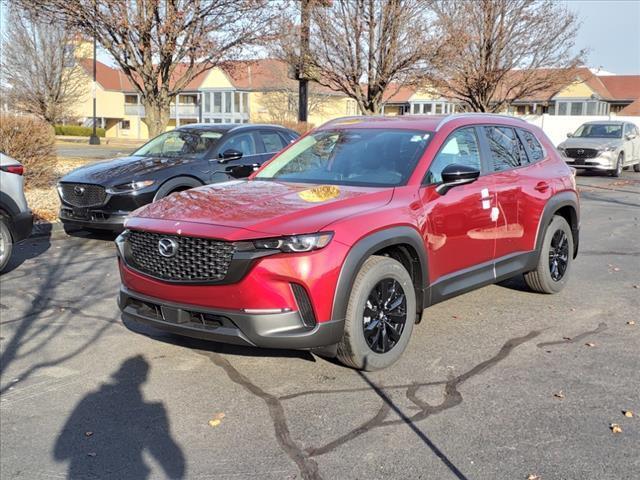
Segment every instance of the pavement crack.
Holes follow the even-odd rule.
[[[560,345],[570,344],[578,342],[587,337],[593,335],[600,333],[608,328],[608,324],[601,322],[596,329],[582,333],[570,338],[566,337],[562,340],[538,343],[536,348],[543,348],[551,346]]]
[[[328,453],[375,428],[403,424],[408,424],[457,477],[461,479],[466,478],[414,423],[459,405],[464,400],[457,387],[468,380],[488,370],[506,358],[518,346],[540,335],[541,331],[535,330],[521,337],[509,339],[494,356],[480,363],[464,373],[444,381],[413,383],[405,385],[377,386],[362,372],[357,372],[369,385],[364,388],[329,390],[312,390],[279,397],[267,392],[252,382],[219,353],[211,352],[207,354],[213,363],[223,369],[231,381],[239,385],[265,402],[274,425],[277,442],[283,450],[297,465],[303,479],[318,480],[322,479],[317,463],[311,458]],[[291,436],[284,407],[282,401],[306,395],[366,391],[375,391],[383,400],[382,404],[371,418],[347,433],[321,446],[302,449]],[[392,401],[386,391],[398,389],[406,389],[405,395],[416,407],[418,411],[410,416],[405,415]],[[439,405],[431,405],[419,398],[418,393],[420,388],[434,385],[444,385],[444,399]],[[389,413],[396,412],[401,418],[389,420]]]

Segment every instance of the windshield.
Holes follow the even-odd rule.
[[[347,185],[380,186],[396,186],[406,183],[428,143],[431,133],[396,129],[355,129],[326,130],[310,134],[277,157],[256,175],[256,179],[270,179],[306,183],[323,183]]]
[[[216,131],[196,130],[174,130],[160,135],[144,145],[133,154],[134,156],[155,157],[163,157],[202,158],[211,147],[223,136],[223,132]]]
[[[573,137],[588,138],[622,138],[622,125],[610,124],[583,124],[573,135]]]

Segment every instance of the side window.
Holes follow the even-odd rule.
[[[441,174],[443,169],[450,164],[459,164],[473,167],[480,170],[480,160],[479,147],[474,128],[464,128],[456,131],[449,137],[440,151],[433,160],[425,179],[425,184],[435,184],[443,182]]]
[[[282,149],[285,145],[283,141],[281,136],[276,132],[272,131],[260,131],[260,135],[264,145],[265,153],[277,152]]]
[[[531,157],[532,162],[536,162],[542,160],[544,157],[544,150],[535,136],[535,135],[528,131],[524,130],[519,130],[520,133],[527,145],[531,154],[532,158]]]
[[[524,147],[519,140],[514,130],[510,127],[494,126],[484,127],[491,154],[491,162],[494,172],[504,171],[518,167],[522,165],[526,165],[528,161]]]
[[[248,132],[246,133],[240,133],[233,136],[224,143],[219,149],[220,155],[227,150],[231,149],[239,151],[243,153],[243,156],[251,155],[255,155],[257,151],[254,139],[253,134]]]

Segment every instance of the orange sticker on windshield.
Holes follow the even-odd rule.
[[[317,202],[321,202],[333,199],[339,196],[340,192],[339,187],[333,186],[323,185],[299,192],[298,195],[302,200],[315,203]]]

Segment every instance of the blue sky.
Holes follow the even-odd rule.
[[[577,13],[583,22],[576,40],[576,48],[589,48],[588,65],[596,68],[600,67],[604,70],[619,74],[640,74],[640,0],[558,0]],[[2,9],[0,21],[0,28],[4,31],[5,23]],[[100,59],[108,62],[106,55],[100,55]]]
[[[640,0],[565,0],[568,8],[578,13],[582,21],[582,25],[576,39],[576,47],[581,48],[589,48],[588,65],[596,68],[600,67],[604,70],[619,74],[640,74]]]

